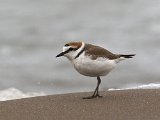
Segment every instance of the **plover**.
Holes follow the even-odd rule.
[[[69,42],[63,46],[63,52],[62,52],[55,57],[66,56],[71,62],[76,70],[81,74],[87,76],[93,77],[97,77],[97,85],[95,90],[92,96],[86,97],[83,98],[86,99],[90,99],[98,97],[103,97],[99,95],[99,86],[101,82],[101,76],[106,76],[111,70],[115,68],[118,63],[122,60],[129,58],[131,58],[136,55],[134,54],[130,54],[126,55],[122,54],[115,54],[99,46],[94,45],[83,42]]]

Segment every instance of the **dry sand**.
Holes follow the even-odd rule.
[[[101,92],[101,95],[103,95],[103,98],[99,98],[87,100],[82,99],[82,97],[90,95],[92,93],[79,93],[60,95],[55,95],[38,97],[30,98],[0,102],[0,120],[160,120],[160,90],[126,90],[124,91],[113,91]]]

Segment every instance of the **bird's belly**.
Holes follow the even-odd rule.
[[[114,60],[110,60],[103,58],[99,58],[95,60],[89,59],[91,58],[86,58],[84,59],[78,59],[74,61],[74,66],[75,68],[79,73],[84,75],[87,76],[95,77],[100,76],[104,76],[108,74],[116,65],[115,61]]]

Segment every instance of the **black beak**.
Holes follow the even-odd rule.
[[[56,56],[56,57],[60,57],[64,55],[66,53],[62,52],[61,53]]]
[[[59,57],[63,56],[71,50],[69,49],[66,51],[62,52],[55,57]]]

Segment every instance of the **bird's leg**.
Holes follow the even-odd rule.
[[[101,82],[101,80],[99,76],[98,75],[97,80],[98,80],[96,90],[97,91],[95,95],[97,97],[103,97],[99,95],[99,86]]]
[[[91,99],[97,97],[103,97],[99,95],[99,86],[101,82],[101,80],[99,76],[97,77],[98,83],[97,81],[97,86],[92,96],[82,98],[85,99]]]

